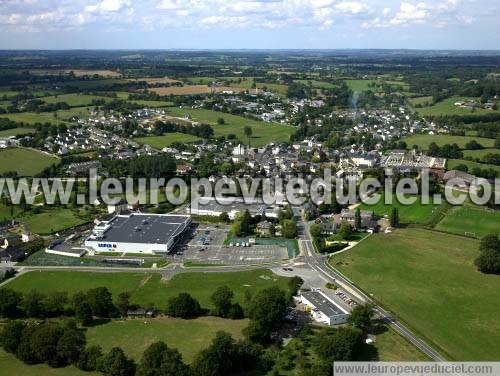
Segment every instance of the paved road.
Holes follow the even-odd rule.
[[[406,338],[418,348],[432,359],[436,361],[445,361],[447,360],[423,340],[416,335],[402,323],[391,317],[390,313],[379,306],[353,283],[327,263],[327,258],[315,252],[309,232],[307,223],[299,216],[298,226],[299,236],[299,246],[306,262],[309,266],[330,281],[334,282],[338,285],[357,302],[362,303],[373,303],[375,313],[404,337]]]

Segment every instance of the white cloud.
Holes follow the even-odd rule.
[[[371,11],[370,7],[366,4],[355,1],[346,1],[335,4],[335,9],[345,13],[358,14],[364,12],[366,13]]]

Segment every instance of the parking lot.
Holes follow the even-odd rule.
[[[229,231],[230,227],[225,225],[199,225],[193,228],[188,239],[177,247],[176,252],[172,257],[176,262],[190,262],[194,264],[223,265],[257,264],[274,262],[288,259],[288,254],[285,247],[274,245],[238,245],[229,246],[223,245]]]

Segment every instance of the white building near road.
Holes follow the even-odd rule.
[[[346,323],[349,316],[348,312],[324,294],[322,291],[317,290],[315,291],[307,291],[301,292],[300,299],[310,312],[313,319],[316,321],[324,323],[330,326],[343,324]]]

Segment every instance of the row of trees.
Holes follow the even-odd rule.
[[[481,272],[489,274],[500,274],[500,240],[498,234],[489,234],[482,239],[480,243],[480,255],[475,259],[475,264]]]

